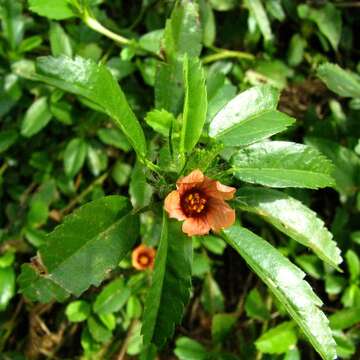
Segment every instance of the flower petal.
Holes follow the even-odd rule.
[[[134,268],[138,270],[153,269],[155,256],[156,255],[156,251],[154,248],[148,247],[142,244],[139,245],[139,246],[134,249],[131,256],[132,258],[132,264]],[[145,257],[147,261],[146,263],[142,263],[141,258],[141,257]]]
[[[188,175],[179,179],[177,182],[177,187],[180,192],[180,195],[197,186],[201,186],[204,180],[204,175],[201,170],[197,169],[195,169]]]
[[[213,180],[207,177],[204,177],[204,180],[201,186],[201,188],[205,193],[207,196],[219,199],[229,200],[233,198],[236,190],[236,188],[232,187],[230,187],[219,182],[220,181]]]
[[[206,215],[208,223],[213,231],[217,232],[232,225],[235,221],[235,210],[233,209],[226,203],[222,200],[213,198],[209,202],[208,207],[209,205],[208,211]]]
[[[164,206],[165,210],[169,213],[169,217],[174,218],[181,221],[182,220],[186,219],[186,217],[181,208],[179,191],[175,190],[171,192],[170,192],[165,199]]]
[[[209,233],[210,229],[210,225],[207,221],[206,217],[198,217],[196,218],[189,218],[185,220],[182,226],[182,231],[188,235],[189,236],[205,235]]]

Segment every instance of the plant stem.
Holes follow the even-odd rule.
[[[230,50],[214,48],[210,48],[215,51],[217,53],[208,55],[202,58],[202,63],[205,64],[228,58],[235,58],[242,59],[253,60],[256,58],[251,54],[246,52]]]
[[[93,17],[87,13],[84,14],[83,20],[87,26],[88,26],[93,30],[113,40],[117,43],[121,45],[129,45],[132,41],[124,37],[113,32],[105,27],[100,23]]]

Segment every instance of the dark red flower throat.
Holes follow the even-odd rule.
[[[208,200],[206,195],[201,191],[197,189],[191,189],[182,196],[181,197],[181,207],[186,216],[191,217],[196,217],[201,215],[205,212],[206,212]]]

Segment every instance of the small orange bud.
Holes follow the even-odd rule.
[[[133,250],[132,255],[132,263],[133,267],[139,270],[153,269],[155,256],[156,255],[156,251],[154,248],[148,247],[142,244],[141,244]]]

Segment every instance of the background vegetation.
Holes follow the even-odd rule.
[[[92,287],[77,299],[71,298],[63,302],[38,303],[23,291],[19,293],[18,277],[22,263],[30,262],[39,247],[47,241],[46,235],[79,205],[109,194],[129,195],[134,207],[146,206],[151,200],[156,179],[146,179],[126,137],[92,102],[39,82],[34,76],[34,59],[44,55],[82,57],[106,64],[120,84],[131,107],[144,128],[153,152],[157,152],[163,129],[155,119],[146,115],[162,98],[170,104],[176,96],[156,74],[160,59],[163,30],[174,6],[174,1],[149,0],[137,1],[86,0],[92,12],[76,17],[60,1],[32,0],[0,0],[1,31],[0,36],[0,358],[9,359],[86,359],[160,358],[165,359],[317,359],[318,356],[278,302],[232,249],[219,238],[213,237],[211,242],[194,238],[193,291],[181,326],[177,327],[174,339],[157,354],[141,354],[140,320],[149,283],[149,273],[136,271],[131,265],[130,256],[117,267],[100,287]],[[252,214],[243,214],[242,221],[276,247],[306,272],[308,281],[324,303],[323,310],[329,317],[340,358],[360,358],[360,261],[358,255],[360,243],[360,87],[359,38],[355,29],[360,20],[360,3],[351,1],[239,0],[198,0],[200,31],[196,43],[187,38],[183,46],[202,48],[200,57],[207,76],[208,117],[212,118],[222,106],[240,92],[252,86],[265,83],[281,90],[279,109],[297,119],[296,124],[275,138],[310,144],[333,161],[336,185],[322,190],[286,189],[287,193],[315,210],[332,232],[345,260],[341,265],[342,273],[336,272],[305,248]],[[160,225],[149,212],[141,215],[142,242],[155,247],[160,239]],[[161,89],[163,98],[156,96]]]

